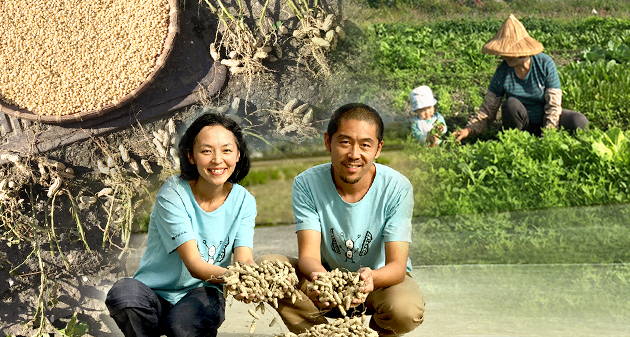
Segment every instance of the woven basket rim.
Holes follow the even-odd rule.
[[[123,106],[129,103],[147,89],[155,79],[165,64],[168,57],[171,53],[175,38],[179,32],[178,9],[178,0],[168,0],[169,6],[169,23],[166,37],[160,53],[157,57],[152,71],[147,76],[139,86],[124,96],[118,101],[90,111],[73,113],[65,115],[43,115],[35,113],[27,109],[23,109],[13,105],[0,101],[0,112],[16,118],[54,124],[83,121],[102,116]]]

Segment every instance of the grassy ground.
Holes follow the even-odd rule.
[[[427,218],[414,218],[414,237],[410,255],[414,264],[423,265],[466,264],[513,264],[534,263],[539,264],[562,263],[624,263],[630,260],[630,255],[625,247],[630,246],[630,227],[627,222],[630,211],[630,203],[609,205],[587,206],[486,214],[473,214],[426,219]],[[486,228],[478,228],[481,223]]]

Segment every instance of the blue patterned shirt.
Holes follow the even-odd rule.
[[[546,103],[544,95],[546,89],[554,88],[561,89],[558,73],[554,62],[548,54],[540,53],[531,57],[531,62],[529,71],[525,79],[520,79],[516,74],[514,68],[508,66],[505,61],[501,62],[491,80],[488,90],[500,97],[515,97],[524,105],[527,110],[529,116],[530,122],[543,124],[545,113],[544,107]]]

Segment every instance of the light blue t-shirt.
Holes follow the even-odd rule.
[[[385,243],[392,241],[403,241],[411,243],[412,235],[413,189],[408,179],[398,172],[386,166],[375,163],[376,175],[372,184],[365,196],[356,203],[345,202],[338,193],[333,180],[331,162],[310,168],[298,175],[294,180],[292,194],[292,202],[297,231],[302,230],[315,230],[321,233],[321,252],[322,262],[327,263],[330,268],[344,268],[353,272],[363,267],[377,269],[385,266]],[[410,258],[407,262],[407,272],[412,270]]]
[[[191,276],[176,250],[181,244],[195,239],[203,260],[215,265],[226,267],[231,264],[233,249],[240,246],[253,247],[253,240],[256,211],[255,199],[246,189],[235,183],[225,202],[218,208],[210,213],[205,211],[197,204],[188,181],[177,176],[171,176],[158,191],[150,218],[146,249],[134,278],[144,283],[159,295],[174,305],[190,290],[200,287],[215,287],[222,290],[219,285],[205,282]]]

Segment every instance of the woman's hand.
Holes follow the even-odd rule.
[[[234,298],[239,301],[241,301],[248,304],[252,302],[259,302],[263,300],[265,298],[259,299],[257,299],[255,294],[249,294],[249,296],[246,296],[248,295],[244,293],[241,293],[234,295]]]
[[[470,134],[470,130],[469,128],[466,128],[453,132],[453,137],[457,138],[455,139],[458,143],[462,141],[461,140],[469,136]]]

